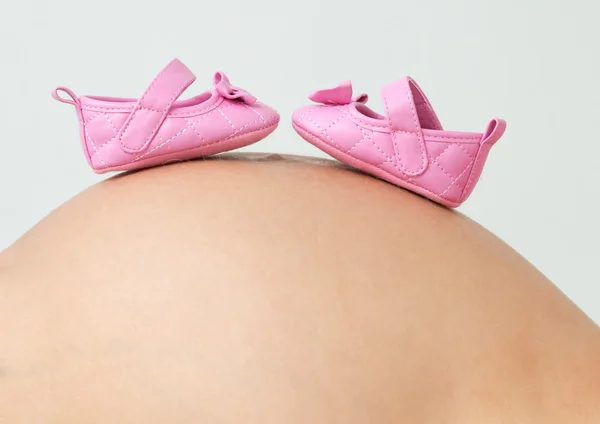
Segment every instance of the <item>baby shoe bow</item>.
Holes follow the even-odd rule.
[[[221,72],[217,72],[214,77],[213,81],[215,90],[223,97],[232,100],[238,100],[246,104],[250,105],[254,104],[258,99],[246,91],[238,87],[233,86],[230,82],[228,78],[225,74]]]
[[[351,81],[345,81],[334,88],[318,90],[309,95],[309,99],[317,103],[321,103],[327,105],[347,105],[354,102],[363,103],[367,103],[368,99],[368,94],[361,94],[353,97],[353,90]]]

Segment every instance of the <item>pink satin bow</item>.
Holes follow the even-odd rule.
[[[255,103],[258,99],[246,91],[238,87],[233,86],[230,82],[228,78],[225,74],[221,72],[217,72],[215,75],[213,80],[215,89],[220,95],[228,99],[238,100],[250,105]]]
[[[363,94],[353,97],[353,90],[351,81],[345,81],[334,88],[320,90],[316,91],[309,95],[309,99],[315,102],[330,105],[346,105],[354,102],[365,103],[368,101],[368,94]]]

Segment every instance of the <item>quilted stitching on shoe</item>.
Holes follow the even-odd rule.
[[[393,175],[444,199],[459,203],[480,147],[478,143],[457,138],[452,141],[441,141],[439,137],[425,138],[430,165],[426,172],[410,179],[400,170],[395,157],[391,135],[383,127],[379,130],[369,127],[360,125],[350,118],[350,106],[335,106],[311,105],[298,110],[294,115],[294,122],[306,131],[340,151],[362,161],[378,167]]]
[[[129,115],[129,111],[98,111],[93,108],[87,109],[83,108],[83,123],[85,139],[93,166],[98,169],[106,168],[134,162],[150,157],[158,156],[164,154],[189,150],[191,145],[194,148],[206,146],[231,139],[238,136],[270,127],[278,122],[280,116],[272,109],[257,102],[250,106],[234,100],[225,99],[221,104],[211,110],[192,116],[174,114],[169,116],[161,126],[156,136],[144,151],[133,155],[124,151],[116,140],[117,134]]]

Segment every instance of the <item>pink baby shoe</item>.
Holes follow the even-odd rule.
[[[139,99],[88,96],[78,97],[69,89],[60,86],[51,93],[55,99],[75,106],[80,124],[80,134],[85,154],[89,164],[96,173],[137,169],[215,154],[242,147],[260,141],[276,129],[280,116],[275,110],[259,102],[248,92],[232,85],[222,72],[214,75],[214,89],[186,100],[178,100],[181,95],[195,80],[194,74],[179,60],[175,59],[162,70]],[[70,99],[59,96],[61,92],[66,93]]]
[[[448,207],[457,207],[467,199],[478,181],[490,149],[502,136],[506,127],[505,121],[493,118],[484,133],[444,131],[428,100],[414,80],[407,76],[383,88],[382,93],[386,117],[365,106],[369,97],[363,94],[353,97],[351,84],[348,80],[335,88],[315,92],[308,97],[313,101],[322,104],[303,107],[293,114],[293,127],[304,139],[335,158],[367,173],[412,191]]]

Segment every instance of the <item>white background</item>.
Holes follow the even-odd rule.
[[[380,87],[403,75],[412,75],[425,90],[447,129],[483,131],[490,117],[504,117],[510,125],[504,138],[493,149],[481,182],[462,211],[501,237],[538,267],[594,319],[600,323],[600,223],[600,138],[597,134],[600,114],[599,5],[593,0],[416,1],[236,0],[178,0],[162,1],[2,0],[0,4],[0,75],[2,79],[0,102],[0,249],[4,249],[44,215],[101,178],[91,173],[81,151],[74,108],[51,100],[49,93],[55,85],[66,85],[80,95],[89,94],[138,97],[155,74],[171,59],[179,56],[199,77],[192,90],[198,93],[209,88],[213,71],[224,70],[236,85],[244,87],[281,111],[282,125],[273,136],[248,150],[320,155],[319,151],[299,139],[288,124],[292,111],[307,102],[305,94],[351,78],[357,91],[370,93],[376,107]]]

